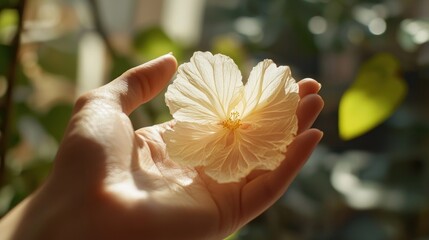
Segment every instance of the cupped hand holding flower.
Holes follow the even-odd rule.
[[[218,105],[201,109],[201,117],[197,122],[194,114],[190,122],[200,127],[186,126],[185,120],[180,123],[169,122],[135,130],[127,116],[136,108],[151,99],[164,88],[176,70],[176,61],[172,55],[166,55],[128,71],[109,84],[85,94],[77,101],[74,112],[57,155],[52,173],[44,185],[36,192],[21,203],[0,221],[0,238],[33,239],[221,239],[232,233],[263,212],[283,194],[323,135],[319,130],[309,128],[323,107],[323,101],[317,93],[320,85],[315,81],[310,79],[298,81],[300,100],[296,110],[297,130],[289,130],[290,123],[279,124],[268,121],[272,116],[281,118],[278,114],[289,114],[285,106],[275,106],[275,114],[270,112],[267,104],[283,100],[286,92],[280,92],[281,83],[293,92],[297,92],[293,84],[287,85],[288,78],[273,78],[272,85],[266,86],[267,82],[254,81],[254,86],[250,87],[251,78],[244,88],[238,80],[226,83],[231,92],[220,92]],[[274,156],[276,168],[272,171],[258,170],[251,172],[245,171],[239,174],[239,181],[228,183],[219,183],[208,176],[201,167],[185,166],[169,159],[164,138],[173,131],[184,130],[191,127],[189,135],[195,137],[196,131],[208,136],[205,130],[227,131],[213,137],[214,141],[205,154],[219,154],[216,141],[231,149],[231,155],[226,159],[240,159],[244,153],[256,161],[264,160],[262,156]],[[275,66],[269,61],[255,67],[285,76],[286,70]],[[288,136],[278,136],[269,131],[271,125],[277,129],[284,130],[296,136],[289,145]],[[245,89],[259,87],[264,89],[271,88],[279,93],[272,95]],[[212,164],[213,158],[226,157],[209,155],[198,160]],[[283,161],[277,161],[278,156],[288,146]],[[223,78],[238,79],[238,73],[234,72]],[[170,104],[170,108],[175,108],[177,114],[183,106]],[[238,165],[247,163],[238,161],[230,167],[244,169]],[[268,143],[263,138],[255,138],[251,136],[265,136],[273,140]],[[206,119],[213,119],[212,125],[206,123]],[[176,136],[175,141],[181,144],[182,139]],[[259,125],[267,128],[257,131]],[[266,155],[260,153],[261,149],[265,149]],[[270,153],[269,146],[276,150]],[[223,169],[212,166],[223,173]],[[215,113],[224,115],[211,116]],[[268,169],[264,167],[253,168]]]

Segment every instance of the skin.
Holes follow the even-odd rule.
[[[323,107],[323,99],[317,94],[321,86],[313,79],[304,79],[299,82],[301,100],[297,112],[299,123],[298,135],[289,147],[284,160],[280,166],[273,171],[254,171],[245,179],[238,183],[219,184],[206,176],[198,169],[180,167],[169,160],[165,152],[165,146],[162,136],[166,128],[172,127],[173,122],[142,128],[135,131],[128,116],[134,109],[155,97],[168,83],[177,68],[177,63],[173,55],[166,55],[129,70],[108,84],[85,94],[78,99],[75,105],[74,112],[55,159],[52,173],[40,189],[27,198],[5,216],[0,222],[1,239],[222,239],[231,234],[263,212],[282,196],[322,137],[322,131],[310,128]]]

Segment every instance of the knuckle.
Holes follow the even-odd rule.
[[[79,96],[76,101],[74,107],[74,112],[76,112],[80,110],[85,106],[89,104],[91,102],[98,98],[97,95],[98,95],[95,90],[93,90],[88,92],[87,92]]]
[[[127,71],[124,77],[128,79],[129,89],[129,94],[133,95],[139,99],[145,100],[149,97],[151,90],[150,82],[148,77],[145,71],[140,71],[135,68],[134,68]]]

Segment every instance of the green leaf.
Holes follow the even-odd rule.
[[[241,42],[237,38],[227,35],[223,35],[225,36],[220,36],[213,39],[212,50],[213,53],[220,53],[228,56],[232,58],[239,68],[242,68],[245,61],[245,52]]]
[[[345,140],[349,140],[357,137],[369,131],[387,119],[395,110],[405,97],[407,91],[407,87],[404,80],[398,75],[399,69],[399,63],[394,57],[388,54],[378,54],[365,63],[364,63],[359,72],[355,81],[342,97],[340,101],[339,110],[339,129],[340,137]]]
[[[54,137],[57,142],[61,142],[63,135],[67,126],[72,113],[73,107],[71,104],[61,104],[54,107],[47,113],[39,118],[40,123],[50,135]]]
[[[76,43],[78,42],[76,36],[69,34],[56,39],[48,41],[42,43],[38,49],[38,62],[43,70],[50,73],[62,76],[67,80],[73,81],[77,78],[76,74],[77,66],[77,49],[78,47]]]
[[[18,22],[19,17],[18,12],[16,9],[4,9],[4,10],[0,12],[0,29],[11,26],[16,26]]]
[[[18,12],[16,9],[4,9],[0,11],[0,43],[10,43],[17,29],[18,21],[19,17]]]
[[[134,47],[138,56],[142,58],[142,60],[147,61],[168,53],[171,51],[180,63],[182,59],[184,52],[183,48],[178,44],[169,38],[161,29],[157,27],[153,27],[137,33],[134,39]]]
[[[115,79],[127,70],[137,65],[136,64],[130,57],[123,55],[119,55],[117,54],[112,56],[112,65],[109,79]]]
[[[5,187],[0,188],[0,216],[3,216],[10,208],[11,203],[15,192],[12,186],[8,185],[4,186]]]

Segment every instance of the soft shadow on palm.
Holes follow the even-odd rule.
[[[162,216],[161,221],[165,221],[167,225],[173,225],[184,232],[195,232],[195,229],[199,229],[201,234],[220,235],[226,235],[244,223],[241,217],[241,191],[246,182],[222,184],[217,183],[205,175],[201,169],[182,167],[171,161],[166,154],[165,144],[162,137],[164,130],[169,127],[170,123],[166,123],[161,125],[145,128],[136,131],[139,140],[139,150],[145,154],[150,153],[150,159],[142,157],[141,167],[140,171],[136,171],[134,175],[137,185],[139,180],[146,183],[148,177],[152,179],[151,182],[158,182],[157,186],[152,185],[150,190],[155,197],[154,202],[161,211],[166,211],[175,216]],[[142,190],[147,192],[147,188]]]

